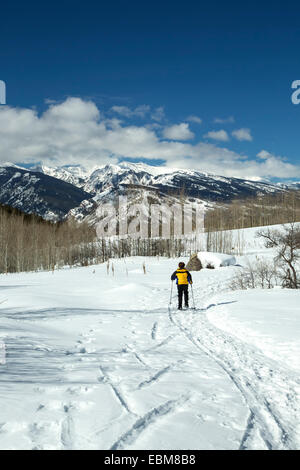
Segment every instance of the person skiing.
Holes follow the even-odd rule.
[[[184,294],[185,307],[187,308],[189,307],[188,290],[188,285],[193,283],[192,282],[192,277],[190,273],[185,268],[185,264],[184,262],[180,262],[178,266],[178,269],[172,274],[171,279],[172,281],[176,280],[177,287],[178,291],[178,309],[182,311],[182,302],[183,296]]]

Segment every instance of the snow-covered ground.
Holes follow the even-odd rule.
[[[227,266],[236,265],[236,259],[234,256],[225,254],[209,252],[198,252],[197,256],[200,261],[203,268],[209,267],[214,268],[218,268]]]
[[[206,269],[193,274],[196,310],[176,311],[176,290],[173,294],[172,307],[168,308],[170,293],[170,276],[177,266],[177,260],[150,258],[131,258],[125,260],[114,260],[114,276],[111,270],[107,275],[107,265],[38,273],[1,275],[0,291],[0,329],[0,338],[6,345],[6,363],[0,366],[0,449],[300,449],[300,443],[300,338],[300,292],[283,290],[227,291],[228,282],[240,267],[230,266],[214,270]],[[238,263],[243,264],[243,258],[238,258]],[[146,274],[142,271],[145,260]]]

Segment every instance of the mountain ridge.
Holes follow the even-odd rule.
[[[47,219],[60,220],[71,216],[83,221],[86,217],[94,221],[94,214],[96,206],[102,203],[115,202],[119,195],[131,195],[134,202],[140,200],[158,203],[164,202],[170,204],[183,199],[188,203],[195,202],[204,203],[208,206],[229,202],[234,199],[243,199],[248,197],[266,194],[272,194],[300,188],[300,183],[294,182],[289,184],[250,180],[223,176],[191,169],[179,169],[163,167],[156,167],[142,163],[122,162],[118,164],[111,163],[88,169],[80,165],[66,165],[59,167],[51,167],[43,165],[27,169],[7,162],[0,167],[0,202],[22,210],[28,213],[36,213]],[[147,194],[147,199],[143,198],[143,193]]]

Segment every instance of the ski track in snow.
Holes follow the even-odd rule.
[[[176,365],[176,364],[171,364],[167,366],[160,370],[155,374],[147,380],[146,380],[142,382],[138,385],[138,389],[141,389],[152,384],[153,383],[158,381],[160,377],[161,377],[165,374]],[[185,362],[183,361],[179,361],[176,363],[179,364]]]
[[[216,307],[216,304],[211,304],[207,307],[202,309],[202,316],[191,314],[188,322],[180,315],[169,309],[169,318],[195,346],[203,351],[217,362],[225,371],[241,393],[249,409],[249,418],[239,449],[251,448],[252,435],[259,433],[268,450],[297,449],[299,438],[299,429],[294,428],[294,417],[299,415],[299,401],[296,390],[299,389],[300,382],[289,375],[273,361],[267,358],[258,350],[221,331],[208,322],[205,312],[208,308]],[[197,301],[202,304],[209,303],[209,298],[198,297]],[[285,402],[285,415],[279,410]],[[220,292],[222,286],[216,286],[216,291]],[[201,334],[194,335],[194,330]]]
[[[64,345],[58,346],[46,338],[38,342],[24,332],[17,337],[7,332],[8,357],[11,368],[0,375],[0,400],[14,388],[25,384],[34,397],[28,401],[32,408],[19,422],[0,416],[0,448],[14,448],[8,436],[21,433],[20,447],[31,449],[43,449],[52,448],[70,450],[83,448],[116,450],[130,448],[147,448],[147,440],[170,423],[170,428],[179,413],[191,413],[195,427],[212,419],[197,408],[208,400],[214,404],[217,395],[203,396],[201,373],[206,374],[202,370],[201,359],[203,354],[216,365],[215,373],[222,374],[235,389],[246,409],[244,427],[233,431],[232,443],[227,446],[236,449],[297,449],[300,440],[299,431],[295,425],[295,418],[299,413],[298,391],[300,383],[295,377],[256,348],[219,329],[209,322],[206,314],[209,309],[222,307],[222,303],[216,303],[213,297],[226,289],[226,284],[208,281],[203,288],[205,296],[195,292],[195,303],[204,307],[195,311],[179,312],[166,307],[169,294],[168,289],[161,289],[160,305],[152,301],[157,298],[158,288],[139,301],[137,310],[100,310],[93,312],[88,309],[65,309],[61,317],[54,309],[50,313],[51,317],[58,316],[63,323],[74,315],[79,316],[89,315],[90,324],[81,323],[82,330]],[[121,323],[124,330],[123,344],[103,345],[97,341],[97,335]],[[8,310],[6,318],[11,322],[17,321],[22,329],[22,321],[42,324],[47,318],[47,308],[33,313],[26,311],[24,317],[20,312],[14,317]],[[188,371],[194,370],[196,380],[191,391]],[[182,348],[174,359],[171,353],[177,350],[177,344]],[[177,390],[173,383],[177,375],[180,386]],[[224,414],[222,427],[229,427]],[[152,310],[147,309],[148,304],[157,306]],[[148,323],[148,330],[143,329]]]
[[[75,438],[74,423],[72,416],[72,407],[70,404],[69,406],[65,405],[64,407],[64,411],[66,414],[66,418],[62,421],[61,426],[61,442],[63,446],[64,449],[68,450],[72,450],[75,442]]]
[[[143,416],[139,418],[129,430],[119,437],[119,438],[113,445],[110,450],[117,450],[124,449],[127,444],[132,444],[141,433],[154,422],[160,418],[171,413],[172,411],[176,410],[177,406],[181,405],[188,400],[188,396],[183,396],[176,400],[171,400],[151,410]]]
[[[157,331],[158,324],[156,321],[153,325],[151,333],[151,337],[154,341],[156,339]]]
[[[99,367],[100,370],[103,376],[98,379],[100,383],[101,382],[103,381],[109,384],[118,400],[127,413],[132,413],[128,404],[122,393],[118,387],[110,378],[107,372],[105,372],[104,368],[100,366]]]

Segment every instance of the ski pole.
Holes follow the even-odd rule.
[[[191,287],[193,302],[193,309],[195,310],[196,309],[195,306],[194,296],[193,289],[193,285],[191,284],[190,283]]]
[[[169,304],[171,307],[172,302],[172,298],[173,284],[173,280],[171,283],[171,288],[170,299]]]

